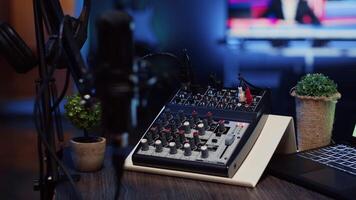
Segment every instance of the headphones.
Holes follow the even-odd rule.
[[[44,18],[44,22],[50,35],[49,39],[46,44],[46,58],[48,63],[53,64],[53,62],[57,63],[56,67],[61,68],[63,67],[62,63],[63,57],[61,50],[58,50],[59,36],[60,33],[55,29],[60,29],[61,25],[65,18],[69,19],[71,25],[74,32],[75,41],[79,47],[82,47],[87,37],[87,31],[90,7],[90,0],[84,0],[82,10],[78,18],[63,16],[63,11],[58,1],[54,1],[45,1],[44,9],[42,10]],[[26,73],[38,65],[38,59],[29,47],[13,28],[9,24],[0,21],[0,55],[3,55],[10,65],[12,65],[17,73]],[[54,57],[54,55],[60,55],[59,56]]]
[[[4,22],[0,22],[0,52],[6,59],[14,68],[17,73],[25,73],[29,71],[37,65],[37,59],[33,52],[18,34],[11,26]]]

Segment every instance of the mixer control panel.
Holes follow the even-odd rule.
[[[132,157],[134,164],[155,167],[207,174],[228,177],[232,177],[243,162],[255,142],[264,123],[260,118],[265,111],[265,107],[266,91],[252,93],[248,90],[243,91],[241,88],[233,89],[224,89],[218,90],[211,87],[195,92],[180,90],[176,93],[169,103],[164,107],[142,137]],[[242,90],[245,95],[241,95]]]

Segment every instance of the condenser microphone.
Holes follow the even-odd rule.
[[[97,50],[95,70],[96,88],[97,96],[100,99],[102,107],[102,124],[106,137],[111,138],[112,145],[118,150],[122,149],[123,143],[127,143],[125,135],[130,132],[131,126],[131,104],[133,85],[130,79],[132,74],[133,60],[133,23],[132,19],[127,13],[118,11],[110,11],[100,16],[97,22]],[[121,179],[125,157],[120,151],[113,152],[113,163],[118,181]],[[115,195],[118,197],[119,191],[119,187]]]
[[[97,57],[99,62],[104,63],[110,64],[111,70],[117,69],[126,74],[132,74],[133,58],[133,30],[134,26],[132,17],[125,12],[117,11],[110,11],[100,16],[97,22],[97,35],[98,39],[97,50]]]

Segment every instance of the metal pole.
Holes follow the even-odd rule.
[[[45,58],[45,46],[44,37],[43,20],[41,10],[41,0],[33,0],[34,19],[35,23],[36,38],[37,52],[39,60],[39,68],[40,88],[44,87],[43,88],[43,93],[41,97],[41,103],[42,111],[40,114],[43,120],[43,128],[42,133],[44,133],[47,141],[49,143],[50,147],[55,148],[55,139],[53,133],[52,119],[51,110],[51,105],[50,90],[48,82],[50,78],[48,73],[48,69]],[[43,185],[40,186],[41,198],[46,199],[52,199],[54,191],[55,183],[57,179],[58,175],[57,167],[55,162],[51,156],[49,156],[49,153],[46,149],[45,154],[45,158],[38,158],[41,159],[45,159],[45,170],[44,183],[42,182]]]

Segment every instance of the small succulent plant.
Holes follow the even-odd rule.
[[[95,103],[94,105],[90,107],[86,107],[82,103],[82,98],[79,94],[76,94],[71,96],[66,96],[67,102],[64,107],[65,109],[65,113],[66,117],[70,120],[73,125],[78,128],[81,129],[87,134],[87,131],[92,130],[92,129],[97,127],[100,123],[101,115],[101,106],[99,102]]]
[[[300,81],[297,83],[296,88],[296,94],[300,96],[304,96],[323,97],[329,97],[334,95],[338,93],[337,88],[337,84],[332,80],[328,77],[320,73],[317,73],[313,74],[308,74],[302,77]]]

